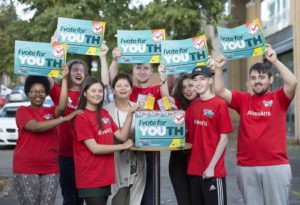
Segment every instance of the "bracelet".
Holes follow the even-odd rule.
[[[61,122],[62,120],[63,122],[63,116],[59,116],[58,120],[59,118]]]
[[[161,82],[160,86],[161,84],[161,86],[165,84],[167,80],[166,79],[164,80],[160,80]]]

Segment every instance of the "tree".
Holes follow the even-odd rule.
[[[34,17],[29,21],[20,21],[17,17],[12,3],[7,6],[1,6],[0,22],[1,28],[0,33],[1,39],[9,39],[9,41],[4,41],[5,45],[0,45],[1,56],[6,56],[4,60],[0,62],[1,69],[6,68],[11,71],[13,59],[13,54],[14,40],[20,40],[48,42],[55,31],[58,17],[74,18],[78,19],[99,20],[107,22],[105,38],[110,49],[116,46],[116,39],[115,35],[118,29],[135,29],[166,28],[168,39],[180,39],[193,37],[203,32],[202,26],[204,22],[216,24],[222,16],[223,4],[221,0],[210,1],[202,0],[197,1],[189,0],[174,1],[170,0],[155,0],[146,5],[135,6],[131,4],[131,0],[72,0],[68,1],[58,0],[51,0],[47,1],[41,0],[19,0],[19,2],[29,6],[24,11],[35,11]],[[79,56],[89,62],[96,57],[86,56]],[[5,25],[9,21],[9,26]],[[129,66],[121,66],[125,68]],[[1,38],[6,36],[10,37]]]

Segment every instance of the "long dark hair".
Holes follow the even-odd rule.
[[[190,104],[191,102],[191,101],[185,98],[183,94],[183,81],[187,79],[190,79],[190,74],[184,74],[179,77],[179,79],[176,84],[173,92],[173,97],[174,97],[179,100],[179,101],[181,105],[183,110],[186,110]]]
[[[79,100],[78,107],[77,109],[81,110],[85,109],[85,108],[87,104],[87,99],[85,95],[84,94],[92,85],[98,83],[102,86],[103,90],[103,96],[105,96],[104,86],[102,82],[96,78],[94,77],[88,76],[83,82],[82,86],[81,87],[80,96]],[[97,106],[97,120],[98,128],[101,129],[102,129],[102,127],[100,111],[102,108],[104,99],[102,99],[102,100]]]

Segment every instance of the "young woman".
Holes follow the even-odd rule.
[[[74,117],[77,111],[63,117],[61,115],[65,109],[67,100],[67,83],[68,67],[66,66],[62,68],[63,79],[62,82],[62,90],[58,106],[54,106],[49,108],[43,107],[43,103],[46,97],[49,93],[50,87],[47,77],[33,76],[29,76],[26,80],[24,88],[25,92],[29,99],[30,103],[28,107],[22,106],[17,110],[16,117],[16,121],[19,131],[19,135],[16,147],[14,151],[13,163],[14,183],[15,188],[21,205],[36,204],[54,204],[58,186],[58,164],[57,160],[58,148],[56,126],[64,122],[69,121]]]
[[[145,187],[146,179],[146,167],[145,156],[143,152],[136,152],[125,150],[127,151],[117,152],[114,153],[115,159],[115,165],[116,183],[112,185],[112,194],[109,198],[107,205],[140,205],[144,191]],[[132,81],[129,75],[120,73],[113,79],[112,84],[113,92],[115,97],[115,101],[107,105],[105,108],[111,115],[114,121],[119,128],[122,128],[124,124],[129,111],[134,104],[136,103],[130,102],[129,97],[132,91]],[[133,139],[134,135],[134,121],[131,127],[130,137]]]
[[[110,185],[115,183],[114,156],[113,152],[128,149],[133,145],[133,141],[128,138],[130,131],[134,111],[136,110],[136,106],[130,107],[123,127],[119,129],[107,111],[102,109],[104,92],[104,85],[97,78],[91,77],[86,77],[81,88],[80,97],[78,108],[83,110],[83,113],[79,115],[74,121],[75,138],[74,143],[74,155],[76,179],[76,186],[78,189],[79,197],[84,199],[87,205],[106,205],[107,198],[111,191]],[[114,137],[125,143],[114,145]]]
[[[63,200],[63,205],[82,205],[83,201],[79,199],[75,183],[75,173],[73,153],[73,138],[74,140],[73,132],[71,132],[71,122],[66,122],[58,127],[59,140],[59,151],[58,155],[59,161],[59,166],[60,176],[59,180],[62,192]],[[64,114],[68,114],[72,112],[77,109],[80,93],[80,89],[82,84],[84,80],[88,75],[88,68],[82,60],[78,59],[74,59],[68,62],[68,66],[70,71],[67,77],[68,81],[68,100],[66,109]],[[101,49],[101,55],[99,56],[101,63],[101,75],[103,82],[107,85],[109,84],[108,71],[106,59],[106,55],[108,51],[108,48],[104,42]],[[49,78],[50,85],[51,89],[50,91],[50,95],[55,105],[58,105],[59,97],[61,92],[61,88],[59,84],[54,82],[53,78]],[[52,42],[58,42],[57,35],[53,37],[57,39],[52,39]]]
[[[175,193],[177,199],[178,205],[182,205],[191,204],[190,187],[189,179],[187,173],[188,161],[189,151],[172,151],[170,155],[169,168],[169,173],[170,177]],[[195,91],[193,87],[193,83],[190,78],[190,75],[184,73],[179,79],[175,87],[173,97],[170,101],[176,104],[177,108],[180,109],[186,110],[192,101],[194,99],[197,97],[197,93]]]

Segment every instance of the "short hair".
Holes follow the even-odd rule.
[[[250,75],[252,71],[255,71],[261,74],[261,73],[263,74],[267,74],[269,78],[270,77],[274,75],[273,74],[270,66],[264,63],[257,63],[255,64],[250,67],[249,74]]]
[[[132,89],[133,85],[131,76],[127,75],[129,74],[122,73],[118,73],[120,74],[116,75],[112,82],[112,88],[114,89],[116,85],[117,82],[121,79],[127,80],[131,87]]]
[[[28,94],[33,84],[42,84],[44,86],[46,94],[47,96],[50,92],[50,84],[48,78],[44,76],[28,76],[25,81],[24,90],[27,97],[28,97]]]

